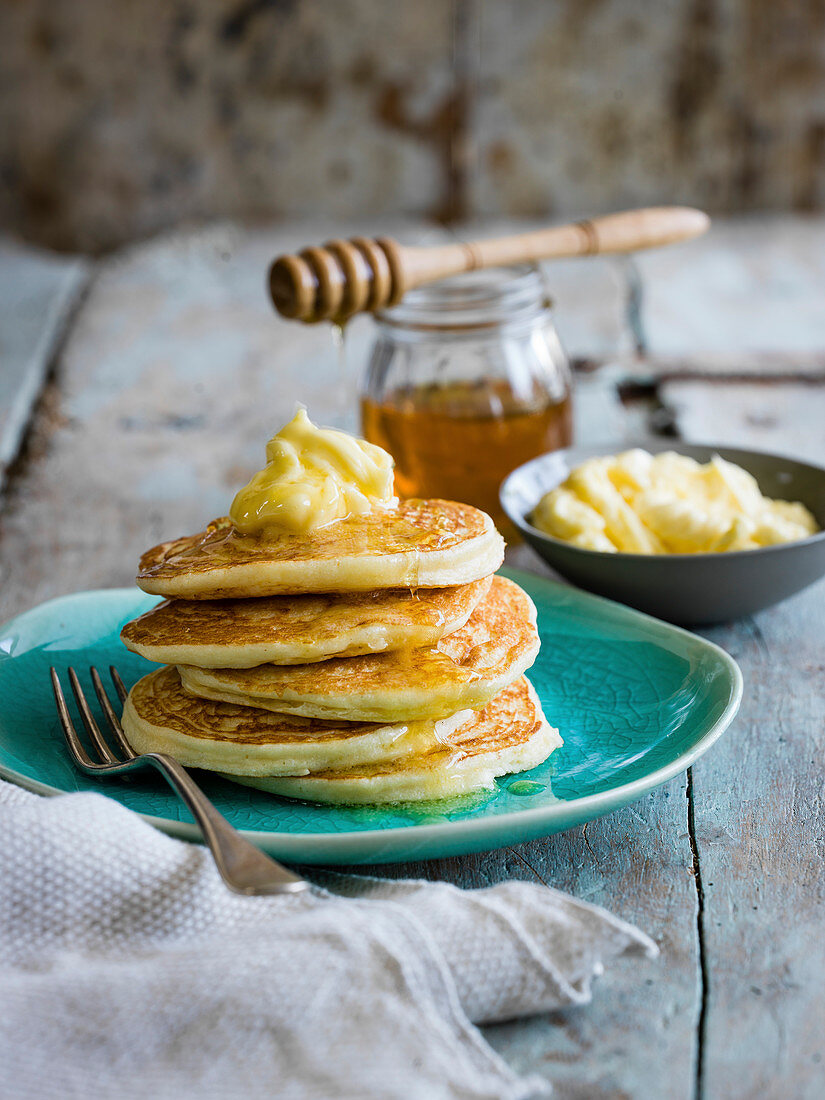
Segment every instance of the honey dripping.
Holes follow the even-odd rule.
[[[337,361],[337,368],[334,385],[334,398],[336,407],[338,411],[335,425],[349,430],[350,426],[346,421],[351,399],[350,381],[347,370],[346,321],[335,321],[330,324],[330,331],[331,339]]]
[[[361,401],[362,427],[365,438],[389,451],[395,460],[395,489],[402,497],[445,498],[469,503],[489,513],[506,538],[513,540],[517,535],[499,506],[499,487],[507,475],[518,466],[539,454],[568,446],[572,438],[572,409],[569,395],[554,403],[544,392],[527,399],[515,393],[509,381],[501,378],[483,378],[469,382],[432,383],[399,388],[388,393],[379,403],[366,396]]]

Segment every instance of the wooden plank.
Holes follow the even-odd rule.
[[[735,731],[694,768],[695,819],[704,899],[703,944],[708,973],[703,1073],[707,1097],[821,1098],[825,1055],[825,1006],[822,995],[825,967],[820,947],[825,915],[825,872],[821,858],[825,841],[821,765],[825,736],[825,667],[822,660],[822,625],[825,620],[825,586],[821,583],[751,620],[707,633],[741,662],[746,684],[742,710]]]
[[[669,382],[659,388],[659,398],[670,411],[682,437],[693,442],[717,443],[775,452],[818,463],[825,463],[825,379],[822,384],[706,382]]]
[[[682,360],[705,360],[724,369],[744,360],[761,361],[769,369],[772,355],[783,361],[797,356],[804,363],[821,363],[825,348],[825,217],[779,217],[715,222],[707,236],[673,248],[637,254],[635,258],[644,286],[642,316],[647,355]]]
[[[0,397],[0,488],[3,483],[6,469],[18,454],[34,404],[42,388],[57,344],[91,271],[91,264],[77,257],[65,257],[33,249],[5,238],[0,240]]]
[[[162,537],[198,528],[207,518],[225,511],[235,487],[261,460],[263,442],[301,398],[321,421],[345,421],[352,411],[351,397],[341,395],[339,366],[327,330],[284,323],[272,314],[263,291],[263,272],[274,254],[348,229],[315,226],[309,238],[305,227],[248,232],[226,226],[149,242],[104,262],[60,357],[56,398],[63,417],[48,424],[48,448],[18,472],[7,496],[0,553],[0,615],[6,617],[62,591],[131,583],[139,553]],[[558,837],[476,857],[401,868],[377,868],[378,873],[423,873],[472,887],[511,877],[537,878],[603,904],[646,929],[658,939],[664,952],[659,962],[621,964],[599,984],[590,1009],[489,1030],[491,1040],[517,1065],[545,1072],[560,1082],[559,1095],[687,1098],[692,1092],[697,1002],[696,895],[692,881],[683,777],[632,807]],[[580,408],[592,437],[624,438],[625,426],[611,385],[587,379]],[[369,340],[368,321],[358,340]]]
[[[703,1094],[708,1097],[814,1098],[822,1095],[825,1054],[825,967],[819,946],[825,915],[825,822],[822,811],[821,759],[825,740],[825,666],[822,661],[825,585],[822,581],[780,605],[749,619],[705,632],[738,659],[744,675],[745,695],[737,724],[693,770],[694,821],[702,900],[702,951],[708,983],[704,991]],[[709,437],[744,446],[757,446],[819,461],[825,459],[825,386],[674,384],[663,395],[677,411],[679,428],[687,438]]]
[[[478,884],[532,874],[540,881],[607,908],[651,933],[662,953],[655,961],[622,960],[594,985],[594,1001],[587,1009],[551,1014],[537,1020],[486,1029],[487,1037],[510,1063],[523,1070],[542,1071],[553,1081],[557,1096],[568,1098],[627,1097],[671,1100],[692,1097],[695,1073],[697,994],[696,898],[687,825],[686,781],[683,775],[634,805],[566,833],[479,858],[473,869]]]

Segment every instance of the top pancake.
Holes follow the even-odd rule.
[[[144,591],[164,596],[194,599],[240,598],[304,593],[355,592],[389,588],[447,587],[476,581],[496,571],[503,559],[504,543],[489,516],[469,505],[443,500],[403,500],[396,509],[380,509],[366,516],[346,518],[297,538],[293,535],[262,539],[240,536],[226,517],[215,521],[204,532],[161,544],[142,556],[137,582]]]
[[[462,626],[490,588],[490,577],[464,585],[435,589],[390,589],[364,593],[305,595],[216,600],[175,600],[164,602],[122,628],[121,637],[127,647],[150,660],[162,663],[195,665],[204,668],[249,668],[260,664],[297,665],[329,659],[432,645]]]
[[[443,637],[436,646],[331,660],[298,666],[263,665],[244,669],[206,669],[184,665],[179,668],[184,689],[195,696],[309,717],[358,721],[395,721],[445,717],[465,708],[478,709],[532,665],[539,648],[535,608],[529,597],[513,582],[495,575],[487,593],[463,627]]]

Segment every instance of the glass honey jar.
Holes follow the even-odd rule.
[[[410,291],[399,305],[376,315],[377,330],[361,391],[362,430],[366,439],[387,449],[395,458],[396,490],[403,497],[439,497],[472,503],[490,514],[507,538],[515,535],[500,508],[498,495],[501,482],[514,468],[541,453],[570,445],[572,434],[571,381],[569,365],[553,324],[540,270],[530,265],[473,272]]]

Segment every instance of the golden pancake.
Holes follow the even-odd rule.
[[[403,802],[452,798],[478,790],[494,789],[496,776],[528,770],[541,764],[562,742],[557,730],[548,724],[534,690],[526,678],[522,677],[502,691],[481,711],[475,714],[449,738],[449,742],[424,753],[385,764],[319,772],[303,777],[262,777],[227,775],[233,781],[290,797],[325,803],[360,804]]]
[[[249,669],[207,669],[179,666],[184,689],[198,696],[309,717],[364,721],[391,721],[445,717],[465,708],[480,709],[501,689],[520,676],[533,663],[539,648],[535,608],[529,597],[512,581],[495,576],[488,592],[463,627],[443,638],[433,647],[331,660],[316,664],[286,667],[269,664]]]
[[[439,722],[425,721],[385,725],[370,723],[324,722],[196,698],[183,691],[176,668],[168,666],[146,675],[131,689],[124,708],[122,723],[126,737],[135,752],[165,752],[186,765],[247,776],[302,775],[312,771],[388,762],[404,755],[426,752],[438,746],[472,715],[466,711]]]
[[[367,515],[340,520],[298,537],[288,534],[266,539],[238,535],[228,518],[216,520],[204,532],[161,544],[142,556],[137,583],[144,591],[164,596],[194,599],[238,598],[305,593],[370,591],[377,588],[447,587],[476,581],[495,571],[503,559],[504,543],[488,515],[468,505],[438,500],[407,500],[392,510],[381,509]]]
[[[342,657],[434,645],[445,635],[463,626],[490,586],[490,577],[464,585],[439,589],[389,589],[366,593],[289,596],[210,601],[176,600],[163,603],[124,627],[120,636],[127,647],[153,661],[210,668],[247,668],[269,662],[278,665],[297,665]]]

